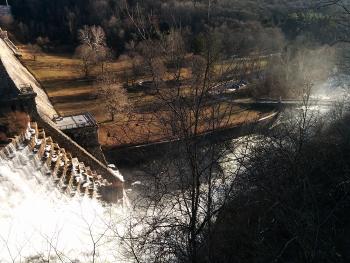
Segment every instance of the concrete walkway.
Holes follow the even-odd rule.
[[[30,85],[33,89],[36,94],[37,94],[36,101],[38,112],[42,117],[50,118],[50,120],[53,116],[58,114],[51,103],[45,91],[41,88],[39,84],[34,77],[28,70],[18,59],[3,39],[0,39],[0,58],[1,62],[4,66],[10,77],[16,86],[20,90],[21,86],[26,86]]]

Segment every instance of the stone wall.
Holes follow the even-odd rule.
[[[90,153],[97,159],[102,162],[102,163],[107,164],[105,157],[102,151],[101,146],[98,139],[98,126],[91,126],[87,127],[81,127],[73,129],[66,130],[62,131],[71,138]]]
[[[36,106],[35,99],[36,95],[33,91],[22,93],[16,87],[14,83],[11,79],[3,64],[1,57],[0,60],[0,81],[1,79],[0,88],[0,104],[1,116],[11,111],[21,111],[25,112],[29,114],[36,112]]]
[[[113,186],[109,189],[105,190],[109,193],[104,193],[105,196],[109,196],[109,201],[115,201],[123,198],[123,184],[124,182],[122,178],[118,177],[108,168],[105,165],[83,148],[81,147],[74,141],[68,136],[61,131],[57,129],[52,121],[48,120],[44,120],[38,115],[33,118],[37,122],[39,127],[44,129],[47,134],[56,142],[63,148],[73,156],[77,156],[80,161],[84,162],[85,166],[89,166],[109,182],[111,182]]]
[[[0,81],[1,79],[0,88],[0,97],[3,98],[13,98],[17,96],[18,95],[18,91],[17,88],[14,83],[11,79],[5,67],[1,58],[0,56]]]
[[[185,142],[182,140],[175,140],[171,141],[167,141],[128,147],[117,147],[113,149],[109,149],[105,156],[109,160],[115,160],[122,166],[128,166],[137,163],[145,162],[151,158],[158,158],[167,154],[173,154],[180,149],[183,149]],[[251,134],[258,134],[263,133],[270,128],[271,125],[275,122],[279,115],[276,111],[270,115],[249,124],[241,125],[219,129],[202,134],[192,139],[196,139],[199,145],[215,144],[220,143]]]
[[[54,108],[49,99],[47,95],[33,75],[29,72],[27,68],[19,61],[14,52],[6,41],[0,38],[0,57],[3,66],[6,72],[7,72],[8,80],[11,84],[5,84],[11,88],[13,92],[19,93],[22,86],[30,86],[37,95],[35,99],[36,101],[36,107],[39,114],[45,115],[51,118],[57,114],[57,112]]]

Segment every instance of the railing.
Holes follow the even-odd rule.
[[[93,126],[97,126],[97,123],[95,119],[90,112],[86,112],[84,115],[86,116],[89,121]]]
[[[66,130],[78,128],[82,128],[89,127],[94,126],[90,124],[91,123],[77,124],[62,125],[58,125],[56,122],[58,128],[61,130]]]
[[[16,53],[20,50],[19,49],[8,37],[6,38],[4,38],[4,39],[8,46],[10,46],[11,49],[14,50],[15,54]]]
[[[310,106],[331,107],[340,103],[342,103],[338,101],[333,99],[333,100],[312,99],[306,101],[294,99],[278,99],[280,100],[274,99],[258,99],[255,103],[255,104],[268,105],[274,105],[295,106],[301,106],[305,105]],[[346,102],[343,102],[346,107],[350,106],[350,103]]]
[[[4,39],[3,40],[16,56],[20,56],[19,49],[8,37],[8,35],[7,31],[3,30],[0,27],[0,39]]]
[[[88,112],[84,113],[78,115],[83,115],[87,120],[88,121],[81,124],[77,123],[64,125],[59,125],[58,121],[62,121],[64,118],[71,117],[72,117],[76,115],[63,116],[55,114],[52,119],[52,121],[54,121],[57,127],[61,130],[65,130],[78,128],[93,127],[97,127],[97,124],[95,120],[92,115]]]

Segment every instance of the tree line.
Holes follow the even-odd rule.
[[[16,22],[16,31],[18,36],[26,41],[33,42],[39,37],[51,39],[52,43],[74,47],[79,43],[78,31],[86,25],[90,26],[94,25],[102,27],[106,34],[107,45],[119,53],[124,52],[128,43],[140,40],[138,33],[133,26],[127,13],[127,8],[136,8],[150,15],[153,37],[158,38],[161,33],[169,31],[172,27],[180,25],[184,28],[188,28],[191,32],[191,42],[192,50],[198,52],[203,46],[203,40],[202,33],[205,32],[208,1],[186,1],[174,0],[162,1],[158,0],[154,1],[146,0],[141,1],[121,0],[79,0],[75,1],[69,0],[20,0],[11,2],[13,14]],[[219,1],[211,6],[211,25],[227,37],[228,47],[233,44],[241,46],[242,54],[252,51],[260,41],[253,41],[260,38],[274,39],[277,31],[281,31],[288,38],[294,39],[299,36],[306,35],[318,42],[329,42],[335,39],[335,26],[333,18],[328,12],[315,8],[310,11],[309,7],[314,7],[315,1],[265,1],[250,0],[248,1]]]

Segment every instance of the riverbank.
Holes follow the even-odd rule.
[[[184,145],[184,140],[177,139],[175,140],[163,141],[146,144],[125,146],[123,147],[118,147],[107,149],[104,152],[108,160],[113,163],[118,163],[118,167],[122,169],[135,165],[139,165],[143,163],[168,153],[172,152],[180,147]],[[278,116],[278,111],[273,111],[273,112],[254,122],[244,124],[231,127],[227,127],[222,129],[218,129],[200,134],[194,138],[200,145],[220,143],[243,136],[244,136],[256,133],[262,133],[272,125]]]

